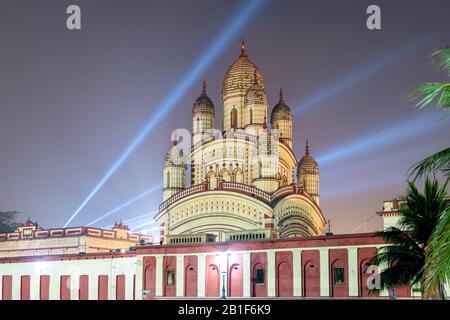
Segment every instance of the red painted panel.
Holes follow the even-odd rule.
[[[368,285],[367,287],[367,282],[372,273],[368,273],[367,270],[369,266],[368,262],[377,252],[377,248],[358,248],[358,271],[359,297],[370,297],[379,296],[379,291],[369,292]]]
[[[206,280],[205,293],[206,297],[220,297],[220,272],[219,268],[220,264],[219,257],[215,255],[209,255],[205,257],[206,267]]]
[[[81,275],[79,279],[79,300],[88,300],[89,298],[89,276],[87,275]]]
[[[20,290],[21,300],[30,300],[30,276],[28,275],[25,275],[21,276],[21,288]]]
[[[12,276],[8,275],[4,275],[2,278],[2,300],[12,300]]]
[[[98,300],[108,300],[108,275],[99,275],[98,278]]]
[[[228,277],[228,296],[233,297],[243,297],[243,258],[242,254],[230,254],[228,257],[228,264],[229,268]]]
[[[116,278],[116,300],[125,300],[125,275],[117,275]]]
[[[164,276],[164,296],[171,297],[172,295],[172,297],[176,296],[176,257],[174,256],[165,256],[164,259]],[[169,283],[169,279],[168,277],[171,272],[172,274],[172,283]]]
[[[276,290],[277,296],[282,297],[293,297],[293,281],[292,258],[292,252],[277,252],[276,255]]]
[[[144,277],[143,282],[144,280],[143,286],[144,290],[148,291],[148,295],[143,299],[146,300],[151,299],[155,297],[155,291],[156,285],[155,287],[156,279],[156,258],[154,257],[144,257]]]
[[[70,276],[68,275],[62,275],[60,278],[60,300],[70,300]]]
[[[49,300],[49,292],[50,276],[48,275],[41,275],[40,278],[40,300]]]
[[[306,251],[302,251],[302,276],[303,296],[308,297],[320,297],[320,255],[318,250],[308,250]]]
[[[184,259],[185,274],[184,295],[187,297],[196,297],[198,294],[197,290],[198,278],[198,261],[197,256],[185,256]]]
[[[267,254],[264,252],[258,252],[256,253],[251,253],[251,270],[252,274],[251,279],[251,297],[267,297]],[[256,269],[264,269],[264,284],[256,284]]]
[[[349,297],[348,270],[348,254],[347,249],[330,249],[329,254],[329,261],[330,265],[329,268],[330,290],[330,297]],[[336,284],[334,277],[334,268],[344,268],[344,284]]]

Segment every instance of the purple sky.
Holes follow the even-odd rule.
[[[36,1],[2,0],[0,6],[0,210],[19,210],[24,220],[28,215],[45,227],[60,227],[66,222],[160,105],[176,89],[176,85],[208,45],[214,40],[243,1],[166,0],[162,1]],[[417,110],[407,96],[421,82],[447,81],[449,77],[431,64],[430,55],[433,49],[450,45],[450,1],[371,1],[357,0],[325,1],[269,0],[227,45],[202,76],[208,82],[208,94],[216,104],[216,126],[220,126],[222,115],[220,88],[226,70],[238,55],[240,38],[245,38],[250,59],[261,69],[266,81],[266,92],[272,107],[276,103],[279,87],[283,86],[286,102],[296,113],[294,125],[294,149],[299,158],[303,153],[305,140],[310,139],[313,154],[321,167],[321,200],[323,212],[335,233],[350,232],[380,209],[383,201],[404,193],[407,168],[427,155],[449,145],[450,123],[433,106],[425,110]],[[177,127],[190,129],[192,104],[201,91],[199,80],[92,199],[70,225],[84,225],[162,181],[162,157],[170,143],[170,132]],[[155,211],[163,194],[158,190],[94,225],[102,227],[114,222]],[[365,28],[366,6],[375,3],[382,8],[382,31],[370,31]],[[71,4],[78,4],[82,10],[82,31],[67,31],[65,8]],[[366,231],[380,227],[380,218],[372,218]]]

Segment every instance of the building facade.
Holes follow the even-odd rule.
[[[278,103],[272,108],[270,120],[267,116],[269,108],[262,73],[249,58],[243,43],[239,55],[225,75],[222,87],[223,121],[222,129],[215,128],[216,114],[214,103],[207,95],[205,82],[192,110],[192,134],[182,139],[176,133],[164,158],[163,175],[163,201],[155,218],[160,228],[160,241],[155,245],[150,237],[130,233],[126,226],[117,223],[112,230],[78,227],[45,230],[29,220],[14,232],[0,235],[0,300],[52,300],[131,300],[177,298],[325,298],[388,298],[391,293],[385,290],[372,291],[377,285],[377,274],[386,266],[370,266],[369,261],[385,243],[373,233],[338,235],[324,234],[325,220],[320,208],[319,167],[306,143],[304,155],[298,160],[293,150],[292,114],[280,89]],[[384,203],[382,212],[377,213],[383,218],[385,228],[398,223],[400,202],[394,199]],[[395,290],[396,298],[419,298],[419,289],[406,286]],[[190,178],[186,177],[190,165]]]
[[[268,127],[268,101],[265,90],[265,81],[261,71],[250,59],[243,42],[239,55],[226,72],[222,86],[223,124],[221,129],[215,128],[216,112],[214,103],[207,95],[205,81],[201,93],[194,103],[192,113],[192,143],[186,147],[185,137],[172,136],[172,143],[164,158],[163,179],[163,201],[155,218],[161,229],[161,240],[166,244],[168,237],[187,236],[192,239],[198,239],[207,234],[215,236],[217,241],[238,237],[258,237],[283,238],[322,235],[325,228],[325,221],[320,207],[319,184],[319,166],[311,154],[307,143],[304,156],[298,161],[292,145],[294,139],[292,114],[281,89],[278,102],[272,109],[270,119],[271,128]],[[189,163],[191,169],[190,186],[187,187],[186,168]]]

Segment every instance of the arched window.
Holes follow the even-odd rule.
[[[258,166],[258,174],[261,179],[262,176],[262,163],[263,162],[259,161]]]
[[[253,112],[252,107],[250,110],[249,123],[252,124],[253,122]]]
[[[237,128],[237,111],[234,107],[231,112],[231,128]]]
[[[170,186],[170,172],[167,172],[166,175],[166,187],[169,188]]]
[[[196,119],[196,131],[199,132],[200,132],[200,120],[198,116]]]

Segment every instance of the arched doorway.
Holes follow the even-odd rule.
[[[217,189],[217,177],[215,172],[214,171],[210,171],[208,174],[208,176],[209,190],[213,190]]]
[[[277,296],[280,297],[292,297],[293,295],[293,278],[292,269],[291,265],[287,262],[282,262],[278,264],[277,271]]]
[[[185,270],[185,286],[184,290],[186,298],[187,297],[196,297],[197,295],[197,270],[194,265],[188,265]]]
[[[243,274],[241,266],[238,264],[234,264],[230,267],[229,274],[228,296],[233,297],[242,297],[243,295]]]
[[[232,128],[236,129],[237,127],[237,112],[236,108],[233,108],[231,112],[231,128]]]
[[[308,297],[320,297],[320,271],[318,263],[312,260],[308,260],[304,265],[303,272],[303,296]]]
[[[144,290],[146,295],[143,299],[150,299],[155,297],[155,269],[153,264],[149,264],[145,269],[144,274]]]
[[[210,264],[207,269],[206,278],[206,296],[209,297],[219,297],[220,287],[220,277],[219,268],[214,264]]]

